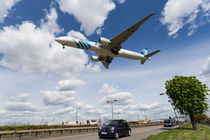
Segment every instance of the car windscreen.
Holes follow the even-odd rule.
[[[171,123],[171,120],[164,120],[164,123]]]
[[[119,122],[120,121],[114,120],[110,120],[106,122],[105,125],[117,125]]]

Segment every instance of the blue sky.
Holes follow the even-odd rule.
[[[46,122],[50,123],[54,117],[56,123],[60,123],[63,121],[75,121],[75,116],[76,108],[79,109],[79,121],[96,118],[111,118],[110,105],[105,103],[108,100],[118,99],[114,107],[116,117],[132,120],[137,120],[137,114],[144,120],[144,113],[141,109],[147,109],[148,117],[153,119],[157,113],[162,117],[169,115],[173,116],[172,108],[168,102],[166,96],[159,96],[159,93],[165,92],[164,83],[175,75],[196,76],[210,88],[210,45],[210,4],[209,0],[188,0],[184,1],[180,0],[156,1],[136,0],[88,0],[84,1],[80,0],[47,0],[43,1],[39,0],[10,0],[1,2],[0,11],[0,83],[1,87],[0,118],[0,125],[10,123],[42,123]],[[149,48],[150,52],[161,48],[161,52],[154,56],[142,66],[139,61],[134,61],[121,58],[115,58],[110,65],[110,69],[106,70],[100,63],[91,62],[90,58],[94,53],[67,47],[64,51],[61,46],[53,40],[57,37],[66,35],[98,42],[99,37],[112,38],[147,15],[152,12],[157,13],[143,24],[122,46],[126,49],[139,52],[144,48]]]

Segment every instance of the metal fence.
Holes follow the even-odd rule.
[[[98,126],[85,126],[87,127],[80,126],[82,127],[66,128],[61,128],[49,129],[45,129],[27,130],[20,130],[4,131],[0,131],[0,139],[6,139],[19,138],[19,139],[23,138],[27,138],[46,137],[53,136],[68,135],[90,133],[97,132],[99,128]],[[135,128],[149,126],[162,125],[162,123],[152,123],[148,124],[134,124],[130,125],[131,128]]]

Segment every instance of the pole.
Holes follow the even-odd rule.
[[[111,102],[112,114],[112,121],[113,119],[113,102]]]
[[[119,101],[115,99],[115,100],[106,101],[106,102],[111,104],[112,117],[112,121],[114,117],[113,113],[114,115],[113,110],[113,102],[117,101]]]
[[[175,116],[177,120],[178,126],[179,124],[179,129],[180,129],[180,125],[178,121],[178,119],[177,115],[175,111],[175,109],[172,104],[171,104],[174,111]]]
[[[146,120],[147,122],[146,110],[145,108],[144,111]]]
[[[77,123],[77,107],[76,110],[76,119],[75,117],[76,121],[76,125]]]

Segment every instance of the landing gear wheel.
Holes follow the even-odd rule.
[[[65,49],[65,45],[63,45],[63,49]]]
[[[117,131],[115,134],[115,139],[118,139],[119,137],[119,133]]]

